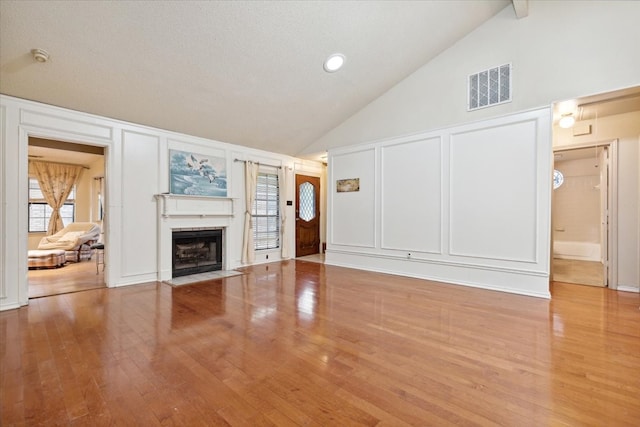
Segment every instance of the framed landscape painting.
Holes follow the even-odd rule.
[[[336,181],[336,186],[337,192],[356,192],[360,190],[360,185],[359,178],[353,178],[351,179],[341,179]]]
[[[227,182],[226,159],[221,157],[208,156],[185,151],[173,150],[169,150],[170,190],[170,194],[221,197],[227,197]]]

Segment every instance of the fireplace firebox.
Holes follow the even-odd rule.
[[[222,229],[208,229],[206,230],[176,230],[172,232],[172,277],[176,277],[206,272],[218,270],[222,270],[222,247],[223,233]]]

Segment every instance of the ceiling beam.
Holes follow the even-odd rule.
[[[528,0],[512,0],[512,2],[515,12],[517,18],[520,19],[528,16]]]

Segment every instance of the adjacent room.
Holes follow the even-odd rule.
[[[104,236],[102,229],[105,213],[104,148],[32,137],[28,143],[29,172],[28,247],[29,267],[28,276],[29,298],[41,297],[96,288],[105,287],[104,272]],[[58,204],[60,224],[53,225],[56,221],[52,206]]]

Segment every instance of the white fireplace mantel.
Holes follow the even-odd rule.
[[[194,216],[203,217],[207,216],[220,217],[234,217],[234,199],[230,198],[199,196],[164,193],[155,195],[155,197],[159,202],[159,213],[163,218],[181,216]]]
[[[229,227],[234,216],[234,199],[230,198],[182,195],[164,193],[155,195],[157,201],[158,223],[158,280],[163,281],[172,279],[172,231],[179,229],[190,229],[221,228],[226,231],[223,232],[223,269],[229,270],[229,240],[226,235],[227,226]]]

